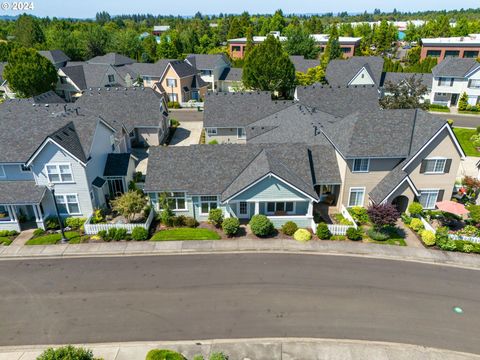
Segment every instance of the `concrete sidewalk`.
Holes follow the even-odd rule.
[[[388,245],[351,242],[314,240],[307,242],[298,242],[292,239],[230,239],[232,240],[198,241],[168,241],[154,242],[148,241],[140,242],[130,241],[99,243],[13,246],[0,246],[0,260],[38,258],[127,256],[150,255],[193,254],[208,254],[254,252],[287,253],[301,253],[323,255],[333,255],[362,256],[374,258],[407,261],[413,261],[445,265],[450,265],[480,270],[480,256],[476,254],[449,252],[423,248],[404,247]]]
[[[264,339],[214,340],[172,342],[145,342],[78,345],[91,349],[96,357],[106,360],[144,360],[148,351],[152,349],[170,349],[180,352],[190,360],[196,355],[202,354],[206,360],[214,352],[222,352],[229,356],[229,360],[292,360],[297,359],[320,360],[436,360],[444,359],[455,360],[479,360],[480,356],[476,355],[405,344],[348,340],[327,339],[268,338]],[[30,346],[32,347],[0,348],[0,360],[34,360],[47,346]]]

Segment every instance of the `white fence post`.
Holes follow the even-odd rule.
[[[424,226],[424,229],[430,231],[432,231],[435,235],[436,231],[424,218],[420,216],[420,220],[421,220]]]
[[[346,219],[352,223],[352,225],[348,227],[354,227],[356,230],[358,227],[355,220],[354,219],[342,203],[341,208],[341,213],[344,217]]]

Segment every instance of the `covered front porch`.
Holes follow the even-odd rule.
[[[0,230],[17,231],[19,232],[29,228],[40,228],[45,229],[45,220],[49,215],[44,210],[44,202],[48,201],[46,186],[37,186],[34,181],[0,181]]]

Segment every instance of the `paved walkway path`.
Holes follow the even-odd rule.
[[[422,360],[436,360],[440,359],[459,360],[479,360],[480,356],[472,354],[463,353],[405,344],[334,339],[304,339],[288,338],[284,339],[272,338],[265,339],[211,340],[175,342],[141,342],[80,345],[89,348],[94,352],[94,356],[107,360],[144,360],[148,351],[152,349],[169,349],[181,352],[187,359],[192,360],[195,355],[202,354],[206,360],[212,352],[223,352],[232,360],[292,360],[297,359],[320,360]],[[34,347],[0,348],[0,360],[34,360],[47,346],[36,346]]]
[[[33,236],[33,233],[35,229],[28,229],[30,230],[25,230],[20,233],[14,240],[11,244],[10,247],[13,246],[25,246],[26,242]]]
[[[399,219],[397,222],[396,226],[401,229],[405,232],[405,241],[409,247],[420,248],[424,248],[424,247],[420,242],[418,238],[410,228],[409,228]]]
[[[195,121],[182,121],[179,126],[176,130],[170,142],[169,146],[186,146],[199,144],[202,130],[203,126],[203,122]]]
[[[328,241],[314,240],[307,242],[299,242],[292,239],[231,239],[210,241],[206,240],[174,241],[145,241],[141,242],[129,241],[98,243],[72,244],[9,246],[0,246],[0,260],[31,258],[88,257],[155,255],[218,253],[240,253],[245,252],[282,253],[304,253],[322,255],[338,255],[357,256],[406,261],[414,261],[463,267],[480,270],[480,255],[427,249],[422,247],[385,245],[354,242]]]

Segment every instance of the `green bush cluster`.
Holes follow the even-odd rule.
[[[417,218],[413,218],[411,221],[409,226],[410,226],[414,231],[419,232],[419,231],[424,229],[424,226],[421,220]]]
[[[136,241],[142,241],[147,240],[148,236],[148,232],[145,228],[137,226],[132,230],[132,234],[131,235],[132,239]]]
[[[343,225],[353,225],[352,222],[345,218],[341,213],[336,213],[338,214],[334,214],[334,216],[336,223]]]
[[[304,229],[298,229],[294,234],[293,236],[295,240],[305,242],[311,240],[312,236],[312,235],[308,230]]]
[[[147,353],[146,360],[186,360],[186,358],[181,354],[177,352],[171,350],[161,349],[153,349],[155,350],[151,350]]]
[[[296,223],[292,221],[288,221],[282,225],[281,230],[285,235],[290,236],[294,235],[294,234],[298,229],[298,227]]]
[[[355,229],[354,227],[351,227],[347,229],[346,234],[347,238],[354,241],[362,240],[362,230],[359,228]]]
[[[197,220],[195,218],[191,217],[186,217],[185,220],[185,226],[189,227],[190,228],[196,228],[199,224]]]
[[[59,223],[57,217],[50,216],[45,219],[45,225],[46,229],[51,230],[55,230],[60,228]]]
[[[405,213],[402,213],[401,216],[401,218],[404,224],[409,225],[410,225],[411,221],[412,221],[412,217]]]
[[[431,246],[435,245],[436,239],[435,233],[433,231],[427,230],[422,230],[420,233],[421,238],[423,243],[427,246]]]
[[[376,241],[385,241],[389,239],[390,238],[390,234],[388,232],[379,230],[374,230],[376,229],[372,228],[367,231],[367,235],[372,239]]]
[[[444,105],[436,104],[430,104],[429,107],[429,109],[434,110],[449,110],[448,106]]]
[[[83,226],[87,219],[86,218],[72,217],[68,217],[67,219],[66,217],[65,224],[66,226],[71,228],[72,229],[77,230],[81,228]]]
[[[370,222],[370,220],[366,208],[358,206],[356,206],[348,209],[348,211],[355,221],[360,224],[366,224]]]
[[[267,236],[272,234],[274,230],[274,226],[272,222],[264,215],[258,214],[259,215],[254,215],[250,220],[249,224],[252,231],[255,235],[260,236]]]
[[[37,360],[95,360],[92,351],[84,348],[79,347],[79,348],[69,345],[67,346],[60,347],[56,349],[52,348],[46,349],[41,355],[37,357]]]
[[[240,222],[238,218],[230,217],[231,218],[226,218],[222,223],[222,228],[224,232],[227,236],[232,236],[236,235],[238,231],[240,226]]]
[[[218,209],[212,209],[209,211],[208,220],[211,223],[216,227],[218,228],[221,227],[224,217],[223,218],[223,213],[222,209],[216,208]]]
[[[5,237],[14,236],[18,235],[18,232],[14,230],[0,230],[0,237]]]
[[[327,240],[331,238],[332,236],[332,234],[328,228],[328,225],[325,223],[319,223],[317,226],[316,233],[317,237],[322,240]]]
[[[217,140],[215,139],[210,141],[207,143],[210,145],[218,145],[219,144]]]
[[[408,207],[408,212],[410,215],[411,216],[416,216],[421,215],[423,211],[423,207],[420,203],[416,202],[412,202]]]
[[[167,104],[168,108],[178,109],[180,108],[180,104],[178,102],[170,101]]]
[[[34,230],[33,234],[35,237],[42,236],[45,232],[46,231],[41,228],[38,228]]]
[[[122,228],[110,228],[108,231],[104,230],[99,231],[97,235],[101,237],[103,241],[114,241],[127,240],[127,230]]]

